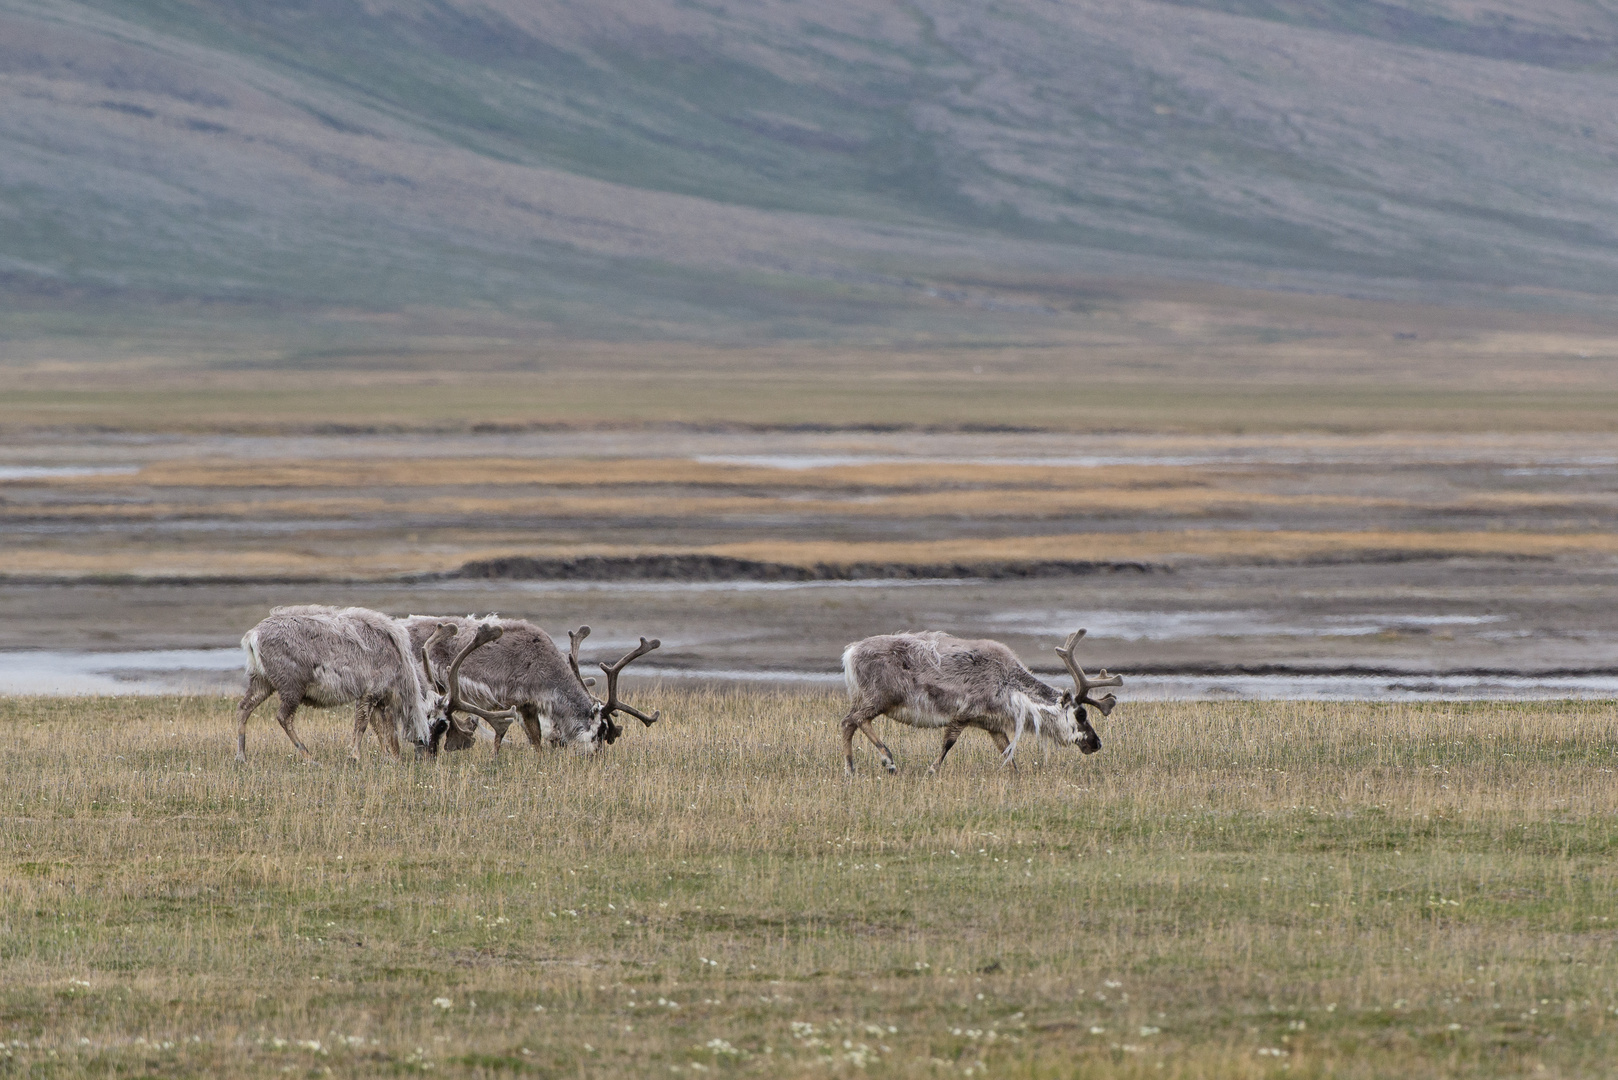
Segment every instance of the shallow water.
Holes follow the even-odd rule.
[[[1493,463],[1506,469],[1549,470],[1588,468],[1603,471],[1618,466],[1618,436],[1597,433],[1553,434],[1349,435],[1155,435],[1051,433],[807,432],[734,433],[714,432],[570,431],[533,433],[260,436],[218,435],[23,434],[0,437],[0,469],[79,468],[127,471],[141,463],[181,459],[259,461],[277,459],[386,458],[421,457],[428,446],[433,457],[663,457],[791,469],[882,463],[964,463],[1060,465],[1151,464],[1179,465],[1426,464]],[[18,477],[76,474],[23,472]]]
[[[996,631],[1043,637],[1060,637],[1074,627],[1086,627],[1091,640],[1156,641],[1217,637],[1351,637],[1438,627],[1471,626],[1504,621],[1501,615],[1447,615],[1404,612],[1323,616],[1312,619],[1278,619],[1271,613],[1255,610],[1213,611],[1137,611],[1093,610],[1020,611],[990,615],[987,620]]]
[[[735,465],[796,471],[848,466],[887,465],[978,465],[1008,467],[1092,467],[1142,465],[1159,466],[1190,466],[1246,460],[1232,457],[1137,455],[1095,455],[1039,457],[985,457],[860,455],[766,454],[762,455],[700,455],[693,458],[697,463]],[[1265,457],[1264,463],[1276,463]]]
[[[1618,698],[1618,676],[1583,676],[1427,675],[1414,673],[1387,675],[1211,675],[1129,676],[1118,694],[1121,701],[1222,700],[1401,701],[1599,699]],[[243,655],[239,648],[81,652],[50,650],[0,652],[0,693],[61,696],[98,695],[237,694],[241,691]],[[841,672],[782,669],[687,668],[642,664],[633,669],[636,679],[801,686],[841,686]],[[600,644],[615,649],[634,643],[610,641]]]
[[[499,581],[498,587],[505,591],[534,595],[591,593],[628,594],[790,592],[794,591],[929,588],[945,588],[982,585],[980,578],[925,578],[903,579],[873,578],[869,579],[801,581],[748,581],[744,580],[699,582],[641,581]],[[486,580],[468,579],[432,583],[440,591],[487,591],[491,585]]]
[[[110,475],[132,475],[140,471],[138,466],[46,466],[24,465],[0,465],[0,481],[69,478]]]
[[[1210,675],[1130,676],[1116,693],[1122,706],[1132,701],[1296,700],[1301,701],[1411,701],[1608,699],[1618,697],[1618,676],[1521,677],[1501,676],[1433,676],[1417,674],[1377,675]],[[772,671],[690,670],[644,667],[638,672],[642,678],[670,678],[761,683],[841,685],[842,673]]]
[[[91,652],[40,650],[0,652],[0,694],[60,696],[239,692],[242,686],[243,654],[239,648],[214,648]]]

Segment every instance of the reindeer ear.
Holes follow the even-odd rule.
[[[1073,703],[1074,699],[1072,692],[1069,690],[1063,690],[1059,704],[1065,707]]]

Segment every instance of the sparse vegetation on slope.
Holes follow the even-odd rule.
[[[0,274],[11,307],[63,295],[93,304],[213,297],[270,306],[492,305],[550,325],[597,333],[826,335],[857,327],[953,334],[986,322],[1060,322],[1066,305],[1021,294],[1019,280],[1077,272],[1184,277],[1440,298],[1523,286],[1500,303],[1591,303],[1544,290],[1610,295],[1616,287],[1610,148],[1618,138],[1617,22],[1607,7],[1562,0],[1526,12],[1456,4],[1102,0],[1060,5],[929,1],[875,11],[849,0],[780,4],[360,2],[296,5],[229,2],[9,0],[0,13]]]

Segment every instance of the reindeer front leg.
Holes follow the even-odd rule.
[[[502,742],[508,730],[511,725],[510,721],[503,722],[493,721],[489,721],[490,726],[494,734],[494,752],[496,757],[498,757]]]
[[[952,721],[945,729],[940,755],[928,770],[928,775],[935,775],[947,755],[963,732],[966,725],[963,721]]]
[[[987,730],[991,736],[1004,764],[1013,772],[1018,771],[1014,760],[1006,760],[1005,756],[1011,741],[1004,731],[994,727]]]
[[[297,735],[293,720],[294,713],[301,703],[301,699],[294,696],[283,696],[280,701],[278,710],[277,719],[280,724],[305,762],[314,762],[313,756]]]
[[[538,708],[531,702],[520,704],[517,708],[524,731],[536,752],[542,752],[544,745],[544,734],[540,719]]]
[[[362,760],[361,753],[364,735],[370,720],[374,705],[371,699],[366,697],[361,697],[355,701],[354,725],[350,751],[350,759],[358,764]],[[382,739],[379,731],[379,741]]]
[[[372,700],[371,727],[392,758],[397,761],[402,759],[402,751],[398,730],[399,720],[398,712],[405,706],[395,697]]]

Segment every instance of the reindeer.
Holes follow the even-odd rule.
[[[660,640],[641,638],[639,646],[611,665],[599,664],[607,679],[607,698],[599,701],[589,691],[595,680],[584,678],[577,659],[580,645],[590,632],[588,625],[570,633],[570,650],[565,659],[546,631],[525,620],[491,618],[488,622],[505,631],[497,644],[470,657],[459,683],[467,701],[498,712],[484,712],[466,705],[455,711],[469,711],[488,721],[494,732],[496,754],[513,719],[520,718],[531,745],[572,746],[587,753],[617,740],[623,729],[612,721],[618,711],[630,714],[649,726],[660,718],[660,710],[648,716],[618,699],[618,675],[629,663],[660,646]],[[400,620],[431,681],[478,622],[475,618],[410,617]],[[452,721],[445,730],[444,748],[454,751],[471,745],[477,722],[464,728]],[[455,625],[457,633],[428,647],[437,626]]]
[[[1006,764],[1012,761],[1019,739],[1027,727],[1064,745],[1077,745],[1084,754],[1098,753],[1102,745],[1082,706],[1090,705],[1108,716],[1117,702],[1113,694],[1097,699],[1089,695],[1094,688],[1122,685],[1122,678],[1102,670],[1097,678],[1088,678],[1072,657],[1073,648],[1087,631],[1079,629],[1057,650],[1079,691],[1059,691],[1035,678],[1008,647],[992,640],[964,640],[938,631],[875,636],[850,644],[843,654],[843,668],[852,706],[841,724],[846,770],[853,775],[853,733],[861,730],[877,749],[889,774],[898,771],[890,751],[874,733],[870,722],[880,714],[913,727],[944,729],[941,753],[927,772],[934,775],[963,731],[974,726],[989,733]]]
[[[395,619],[369,609],[308,605],[277,608],[242,638],[248,683],[238,707],[237,760],[245,764],[246,730],[250,714],[273,693],[279,696],[277,719],[306,762],[314,759],[296,732],[292,717],[301,704],[325,708],[354,703],[357,711],[350,755],[357,762],[366,725],[375,727],[379,740],[398,759],[402,740],[430,748],[433,720],[443,718],[451,705],[462,707],[452,668],[449,697],[439,695],[418,674],[408,635]],[[455,668],[474,650],[502,636],[499,627],[480,628],[456,659]],[[434,643],[453,633],[454,626],[437,628]]]

